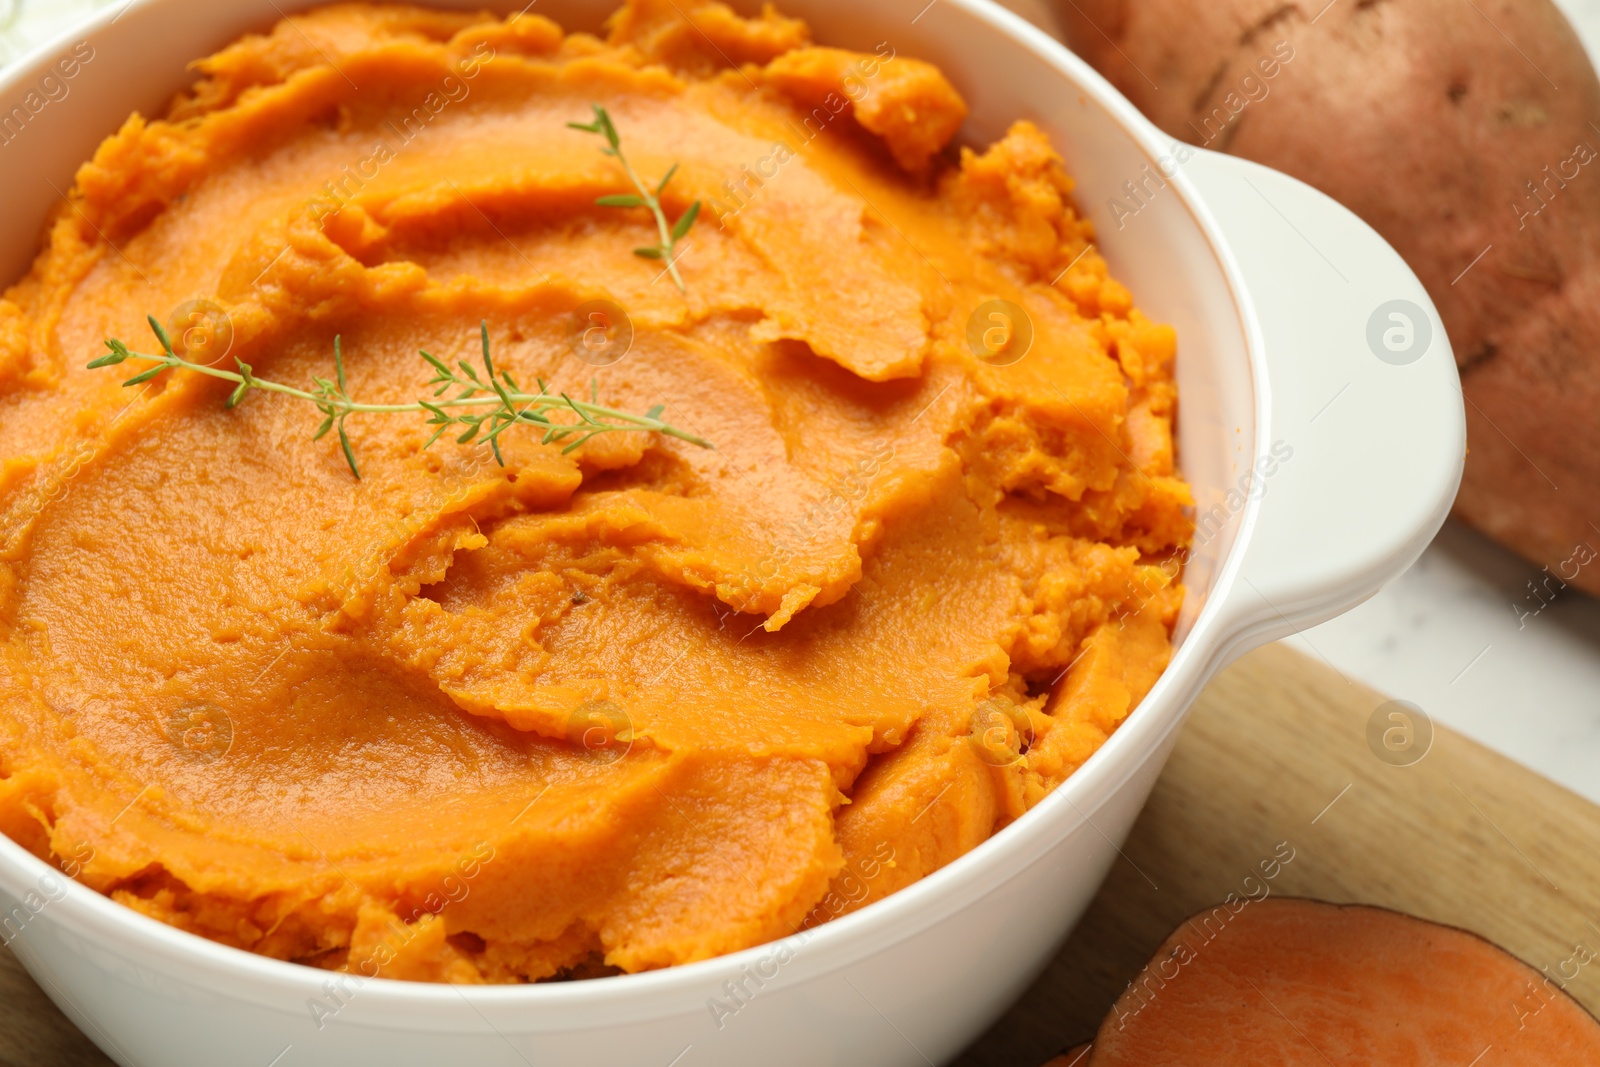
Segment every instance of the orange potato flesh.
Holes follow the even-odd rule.
[[[1563,990],[1560,975],[1540,973],[1476,935],[1379,908],[1275,898],[1223,906],[1189,920],[1170,936],[1106,1017],[1095,1040],[1088,1067],[1185,1065],[1189,1067],[1325,1067],[1328,1063],[1439,1067],[1541,1064],[1562,1067],[1600,1063],[1600,1024]]]
[[[1190,536],[1189,493],[1173,467],[1173,331],[1146,320],[1105,269],[1054,149],[1026,122],[988,150],[940,156],[966,107],[937,70],[903,57],[816,55],[803,22],[651,0],[625,6],[602,41],[548,22],[353,4],[310,11],[199,63],[201,79],[160,121],[132,117],[79,172],[32,271],[0,300],[0,830],[127,906],[206,937],[278,958],[406,979],[499,982],[674,965],[758,944],[875,899],[973,848],[1070,774],[1136,705],[1165,665],[1183,589],[1170,578]],[[202,296],[229,318],[228,365],[297,386],[331,374],[339,335],[354,397],[391,404],[426,396],[431,372],[415,353],[474,359],[483,320],[501,367],[630,412],[652,408],[716,448],[636,432],[597,438],[570,455],[519,427],[502,437],[503,467],[481,447],[436,443],[414,414],[351,417],[358,481],[310,405],[262,392],[225,411],[228,384],[182,372],[124,390],[128,369],[85,370],[108,336],[154,350],[143,322]],[[653,181],[680,164],[662,199],[672,219],[700,198],[708,207],[681,246],[684,294],[632,250],[658,239],[647,212],[593,204],[630,187],[598,137],[569,129],[594,101],[610,109],[630,162]],[[998,298],[1025,309],[1035,337],[1021,361],[977,359],[967,337],[973,310]],[[600,298],[625,308],[635,334],[625,358],[601,367],[581,359],[579,305]]]

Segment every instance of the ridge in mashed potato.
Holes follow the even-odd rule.
[[[83,165],[31,271],[0,300],[0,830],[115,900],[176,927],[260,954],[371,976],[458,982],[512,982],[659,968],[755,946],[864,906],[951,862],[1027,811],[1087,759],[1145,695],[1168,662],[1192,498],[1174,467],[1174,332],[1143,317],[1098,253],[1055,148],[1025,120],[983,151],[951,147],[967,108],[941,71],[884,45],[860,54],[813,45],[806,24],[771,11],[744,19],[720,4],[633,0],[598,38],[547,21],[349,3],[310,11],[197,63],[198,80],[156,121],[134,115]],[[227,411],[228,383],[176,371],[129,390],[117,371],[85,369],[109,337],[145,337],[145,315],[210,332],[192,343],[223,365],[296,385],[331,375],[337,334],[354,395],[399,404],[430,392],[418,349],[468,359],[486,322],[498,362],[516,375],[663,418],[714,443],[713,451],[651,433],[606,434],[569,453],[517,429],[502,436],[503,466],[478,445],[435,444],[421,418],[371,414],[347,423],[364,475],[358,481],[308,405],[262,393]],[[670,217],[707,205],[678,250],[684,292],[633,251],[658,239],[650,213],[595,203],[632,190],[618,164],[579,130],[597,102],[615,119],[631,164],[652,182],[679,166],[661,198]],[[612,308],[601,352],[585,346],[588,307]]]

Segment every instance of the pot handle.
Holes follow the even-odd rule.
[[[1340,204],[1291,176],[1233,157],[1199,149],[1185,167],[1230,249],[1247,290],[1240,306],[1263,356],[1255,365],[1259,432],[1246,482],[1249,501],[1239,533],[1244,551],[1233,551],[1218,588],[1226,590],[1219,608],[1226,618],[1219,631],[1234,636],[1225,658],[1325,621],[1366,600],[1416,560],[1444,522],[1459,486],[1466,450],[1463,397],[1449,340],[1429,296],[1405,262],[1376,232]],[[1196,515],[1202,529],[1219,514],[1201,496]]]

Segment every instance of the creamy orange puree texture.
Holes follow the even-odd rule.
[[[79,170],[31,272],[0,305],[0,830],[127,907],[207,938],[278,958],[404,979],[503,982],[665,967],[759,944],[863,906],[949,863],[1028,810],[1089,757],[1147,692],[1168,661],[1191,496],[1173,468],[1174,332],[1143,317],[1094,248],[1058,155],[1027,121],[983,151],[947,149],[967,109],[940,71],[884,45],[865,55],[812,46],[807,25],[770,11],[747,21],[719,4],[638,0],[615,14],[603,40],[546,21],[353,4],[310,11],[197,63],[198,80],[158,122],[134,116]],[[484,321],[500,366],[631,413],[653,408],[715,449],[640,431],[600,436],[569,455],[524,427],[503,435],[504,467],[480,444],[435,443],[416,414],[359,415],[348,421],[359,481],[311,404],[258,391],[227,411],[228,383],[173,369],[145,387],[119,384],[146,364],[87,370],[108,337],[157,352],[145,315],[170,322],[182,348],[293,386],[332,376],[336,334],[356,397],[400,404],[431,393],[419,351],[475,360]],[[613,115],[628,161],[652,184],[679,164],[661,199],[674,221],[698,198],[706,210],[678,247],[685,292],[634,250],[659,239],[649,211],[595,205],[633,188],[586,123],[596,102]],[[628,323],[584,318],[592,300],[624,308]]]

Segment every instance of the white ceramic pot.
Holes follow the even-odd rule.
[[[1415,559],[1442,523],[1457,486],[1465,450],[1463,407],[1450,346],[1426,293],[1402,260],[1360,220],[1311,188],[1271,170],[1200,150],[1184,154],[1084,63],[1028,24],[983,0],[784,0],[784,11],[809,19],[819,41],[871,51],[879,41],[942,65],[973,106],[965,140],[987,144],[1017,117],[1033,118],[1061,146],[1112,267],[1151,316],[1178,328],[1182,470],[1196,488],[1203,531],[1187,573],[1190,596],[1172,665],[1130,719],[1064,786],[982,847],[900,893],[793,941],[671,970],[557,985],[471,988],[379,981],[347,986],[339,1012],[318,1022],[307,1002],[326,998],[327,973],[225,948],[142,917],[61,876],[9,840],[0,839],[0,909],[27,913],[10,945],[48,993],[114,1060],[129,1067],[519,1065],[928,1065],[953,1058],[1029,984],[1088,905],[1160,773],[1188,707],[1212,674],[1241,651],[1338,614],[1366,598]],[[186,62],[306,4],[292,0],[139,0],[17,64],[0,82],[0,107],[9,112],[81,40],[94,55],[0,150],[0,277],[18,276],[34,253],[45,213],[82,159],[135,108],[153,114],[184,81]],[[538,0],[537,11],[574,28],[595,28],[612,0]],[[728,1003],[727,982],[744,985],[744,1005],[732,1016],[709,1009],[712,997]]]

